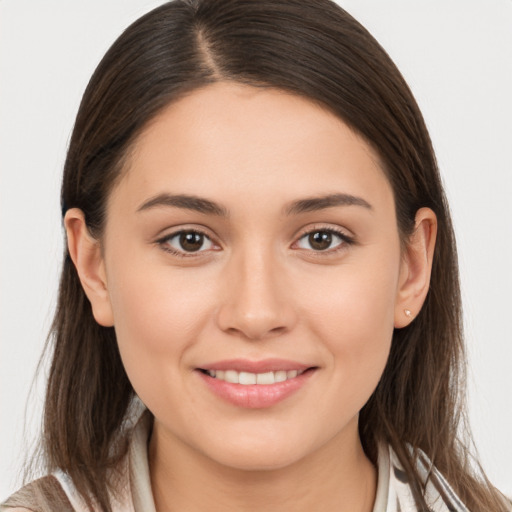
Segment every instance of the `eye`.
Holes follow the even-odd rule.
[[[301,249],[311,250],[319,252],[324,251],[335,250],[344,244],[351,242],[350,238],[341,233],[331,229],[318,229],[305,234],[297,241],[297,247]]]
[[[159,242],[163,247],[166,250],[176,254],[192,253],[203,252],[214,248],[214,245],[211,239],[205,234],[197,231],[188,230],[186,231],[181,231],[168,236],[160,240]]]

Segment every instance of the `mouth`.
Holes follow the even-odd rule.
[[[270,360],[255,362],[233,360],[214,364],[201,368],[196,368],[198,374],[208,389],[216,396],[229,403],[238,407],[250,409],[259,409],[268,408],[278,404],[307,386],[313,376],[319,368],[315,366],[308,366],[303,364],[279,360]]]
[[[314,367],[301,370],[285,370],[271,371],[260,373],[255,373],[243,371],[237,371],[232,369],[228,370],[214,370],[198,369],[203,373],[215,379],[234,384],[249,385],[271,385],[287,381],[295,378],[306,372],[314,369]]]

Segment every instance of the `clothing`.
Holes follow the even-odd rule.
[[[151,490],[147,451],[151,420],[149,414],[143,414],[136,424],[131,436],[128,453],[123,462],[121,486],[119,494],[121,501],[113,500],[113,512],[156,512]],[[9,512],[11,508],[23,506],[34,512],[89,512],[70,480],[64,473],[57,471],[52,475],[32,484],[12,496],[0,508],[0,512]],[[375,503],[373,512],[418,512],[405,474],[394,452],[388,447],[381,447],[378,458],[378,483]],[[430,508],[428,512],[469,512],[440,474],[434,469],[426,489],[427,502]],[[419,474],[426,478],[428,463],[428,459],[424,456],[418,465]],[[31,498],[23,497],[24,493],[29,494]]]

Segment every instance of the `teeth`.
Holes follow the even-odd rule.
[[[285,371],[276,371],[278,372],[274,372],[274,376],[275,382],[282,382],[287,380],[287,372]]]
[[[256,384],[257,379],[257,375],[252,373],[244,372],[240,372],[239,375],[239,384],[249,385],[254,384]]]
[[[266,372],[268,373],[257,374],[256,377],[256,383],[265,385],[267,384],[271,384],[275,383],[275,379],[274,372]]]
[[[285,381],[296,377],[302,374],[304,370],[296,371],[298,370],[267,372],[258,374],[247,372],[238,372],[234,370],[207,370],[207,374],[211,377],[231,383],[235,383],[245,385],[252,385],[256,384],[261,385],[267,385]]]
[[[230,383],[239,383],[239,373],[233,370],[226,370],[224,380]]]

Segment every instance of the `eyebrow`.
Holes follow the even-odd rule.
[[[337,193],[324,196],[307,198],[295,201],[288,206],[285,210],[286,215],[291,215],[303,213],[325,209],[338,206],[360,206],[370,210],[374,209],[367,201],[360,197],[348,194]]]
[[[225,217],[228,217],[228,212],[225,208],[210,200],[191,195],[180,194],[178,195],[173,195],[164,193],[156,196],[143,203],[137,210],[138,212],[160,207],[173,207],[191,210],[201,213]]]
[[[143,203],[137,210],[139,212],[161,207],[173,207],[191,210],[196,212],[224,217],[228,217],[229,213],[226,208],[213,201],[207,199],[192,195],[181,194],[175,195],[164,193],[152,198]],[[307,198],[295,201],[285,207],[284,212],[287,216],[316,211],[338,206],[359,206],[370,210],[374,209],[367,201],[360,197],[348,194],[337,193],[323,196]]]

